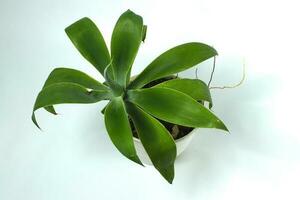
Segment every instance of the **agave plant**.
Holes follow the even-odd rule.
[[[118,150],[129,159],[143,166],[137,155],[133,140],[132,129],[136,130],[141,141],[154,166],[170,184],[174,178],[174,163],[176,156],[176,146],[172,137],[160,120],[188,127],[216,128],[228,131],[223,122],[214,115],[209,109],[204,106],[203,101],[209,102],[211,107],[212,103],[208,86],[203,81],[196,79],[184,79],[176,78],[148,88],[143,87],[151,82],[177,73],[192,67],[204,61],[217,55],[216,50],[206,44],[195,42],[188,43],[177,46],[163,53],[153,61],[135,78],[131,78],[131,69],[141,43],[145,40],[147,27],[143,23],[142,17],[128,10],[119,17],[112,34],[110,53],[107,47],[102,35],[96,25],[88,18],[83,18],[66,28],[65,31],[72,42],[84,58],[90,62],[105,78],[105,82],[101,83],[80,71],[68,68],[56,68],[50,74],[35,101],[32,117],[33,122],[39,127],[34,114],[37,109],[42,108],[53,114],[57,114],[53,106],[57,104],[76,103],[94,103],[104,100],[110,100],[104,111],[105,126],[111,140]],[[132,119],[133,125],[128,121]]]

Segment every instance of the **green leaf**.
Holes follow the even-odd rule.
[[[146,37],[147,33],[147,25],[143,25],[142,36],[142,42],[145,42]]]
[[[104,115],[105,114],[105,110],[107,106],[104,106],[102,110],[101,111],[102,114]]]
[[[137,130],[138,135],[142,143],[154,166],[166,180],[170,183],[172,183],[174,176],[174,162],[176,158],[176,146],[174,141],[172,137],[164,126],[157,120],[136,106],[128,102],[126,105],[128,112],[130,116],[133,121],[134,125]]]
[[[67,68],[56,68],[51,72],[46,81],[43,87],[44,88],[50,85],[63,82],[76,83],[90,89],[101,90],[108,90],[109,88],[91,77],[83,72],[82,72],[78,70]]]
[[[57,104],[72,103],[95,103],[101,100],[108,99],[112,98],[111,97],[111,93],[109,91],[105,90],[92,90],[90,91],[83,87],[83,86],[73,83],[56,83],[58,84],[53,84],[43,89],[38,95],[35,103],[32,116],[32,120],[38,128],[39,126],[36,120],[34,112],[38,109],[40,108],[52,106]]]
[[[140,74],[129,84],[129,88],[133,89],[140,88],[153,80],[177,73],[187,69],[196,65],[218,54],[215,49],[205,44],[193,42],[194,43],[188,43],[177,46],[165,52],[158,57],[144,69],[144,71]]]
[[[129,80],[127,80],[130,75],[131,68],[138,51],[141,42],[143,38],[143,18],[129,10],[120,16],[117,22],[113,31],[111,42],[111,54],[115,79],[121,86],[126,86]]]
[[[57,115],[57,113],[53,106],[48,106],[44,107],[44,109],[51,113],[55,115]]]
[[[70,39],[74,45],[79,51],[85,59],[86,59],[103,75],[104,70],[106,66],[110,63],[110,55],[102,35],[97,26],[88,18],[86,17],[79,20],[71,25],[65,29],[65,31]]]
[[[111,77],[109,74],[110,70],[111,72],[112,67],[111,63],[105,68],[104,73],[104,77],[106,81],[107,86],[108,85],[115,97],[122,96],[124,92],[124,88],[120,85],[113,79]]]
[[[105,122],[106,128],[111,140],[118,150],[125,156],[129,159],[137,163],[142,165],[142,164],[136,153],[136,152],[133,141],[133,137],[128,117],[122,97],[116,97],[109,103],[105,110]]]
[[[188,95],[197,101],[205,101],[209,102],[209,106],[211,109],[212,105],[212,101],[209,88],[208,87],[205,82],[202,81],[198,79],[184,79],[176,78],[178,79],[174,79],[167,81],[166,81],[155,86],[153,87],[168,88],[173,89],[179,91]]]
[[[176,124],[191,127],[214,128],[221,129],[227,131],[228,130],[222,121],[216,117],[213,113],[201,104],[189,96],[181,92],[172,89],[166,88],[147,88],[149,89],[128,90],[128,101],[138,105],[144,110],[154,116],[162,120]]]
[[[86,74],[78,70],[67,68],[56,68],[51,72],[46,81],[43,87],[44,88],[45,88],[53,84],[61,83],[64,82],[75,83],[80,85],[86,88],[98,90],[109,90],[109,88]],[[55,110],[53,106],[45,107],[45,109],[51,113],[56,114]]]

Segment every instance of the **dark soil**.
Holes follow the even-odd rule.
[[[194,128],[182,126],[167,122],[163,121],[164,120],[156,119],[158,120],[162,123],[171,134],[174,139],[178,139],[183,137],[192,131]],[[149,88],[154,86],[160,83],[177,78],[174,76],[171,76],[167,77],[155,80],[145,85],[143,88]],[[130,123],[132,131],[134,137],[138,138],[138,135],[136,130],[133,124],[132,120],[130,120]]]

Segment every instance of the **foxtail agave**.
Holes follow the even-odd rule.
[[[163,53],[153,61],[135,78],[131,79],[131,69],[141,43],[145,40],[147,28],[143,23],[142,17],[128,10],[119,17],[112,34],[110,53],[101,34],[96,25],[88,18],[83,18],[66,28],[65,31],[72,42],[84,58],[90,62],[105,78],[105,82],[101,83],[80,71],[68,68],[56,68],[50,74],[35,101],[32,117],[33,122],[39,127],[34,113],[38,108],[43,108],[53,114],[57,114],[53,106],[57,104],[76,103],[94,103],[104,100],[110,100],[104,111],[105,126],[112,142],[121,153],[129,159],[143,166],[137,155],[133,141],[132,128],[128,120],[132,120],[134,128],[154,166],[170,184],[174,178],[174,163],[176,156],[176,146],[172,137],[168,131],[159,120],[189,127],[215,128],[227,131],[226,125],[207,108],[203,105],[203,101],[209,102],[211,108],[212,102],[208,86],[203,81],[196,79],[182,79],[178,78],[167,81],[149,88],[142,88],[149,82],[181,72],[217,55],[216,50],[206,44],[195,42],[188,43],[177,46]]]

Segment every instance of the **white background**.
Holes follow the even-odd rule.
[[[295,1],[257,0],[187,0],[183,1],[165,0],[86,0],[82,1],[70,0],[26,0],[0,0],[0,171],[0,200],[52,200],[117,199],[203,199],[208,200],[231,199],[300,199],[299,189],[300,179],[299,82],[299,35],[299,7]],[[169,185],[152,167],[142,168],[122,157],[109,141],[100,112],[105,102],[91,105],[66,105],[56,106],[60,116],[52,116],[44,111],[37,112],[37,116],[44,131],[40,132],[32,123],[30,117],[35,98],[51,70],[57,67],[72,67],[86,72],[95,77],[103,80],[88,62],[84,60],[70,42],[64,32],[65,27],[82,17],[87,16],[94,20],[101,30],[108,44],[113,27],[119,15],[129,8],[143,17],[148,29],[146,43],[142,45],[134,66],[133,74],[140,72],[148,63],[162,52],[176,45],[191,41],[200,41],[214,46],[219,53],[213,85],[221,86],[235,84],[240,80],[242,73],[243,59],[246,64],[246,79],[241,88],[211,91],[215,104],[214,111],[229,127],[231,134],[226,135],[216,130],[200,130],[186,151],[176,162],[176,175],[173,185]],[[199,77],[208,80],[212,64],[211,60],[198,66]],[[180,74],[186,77],[195,78],[194,68]]]

